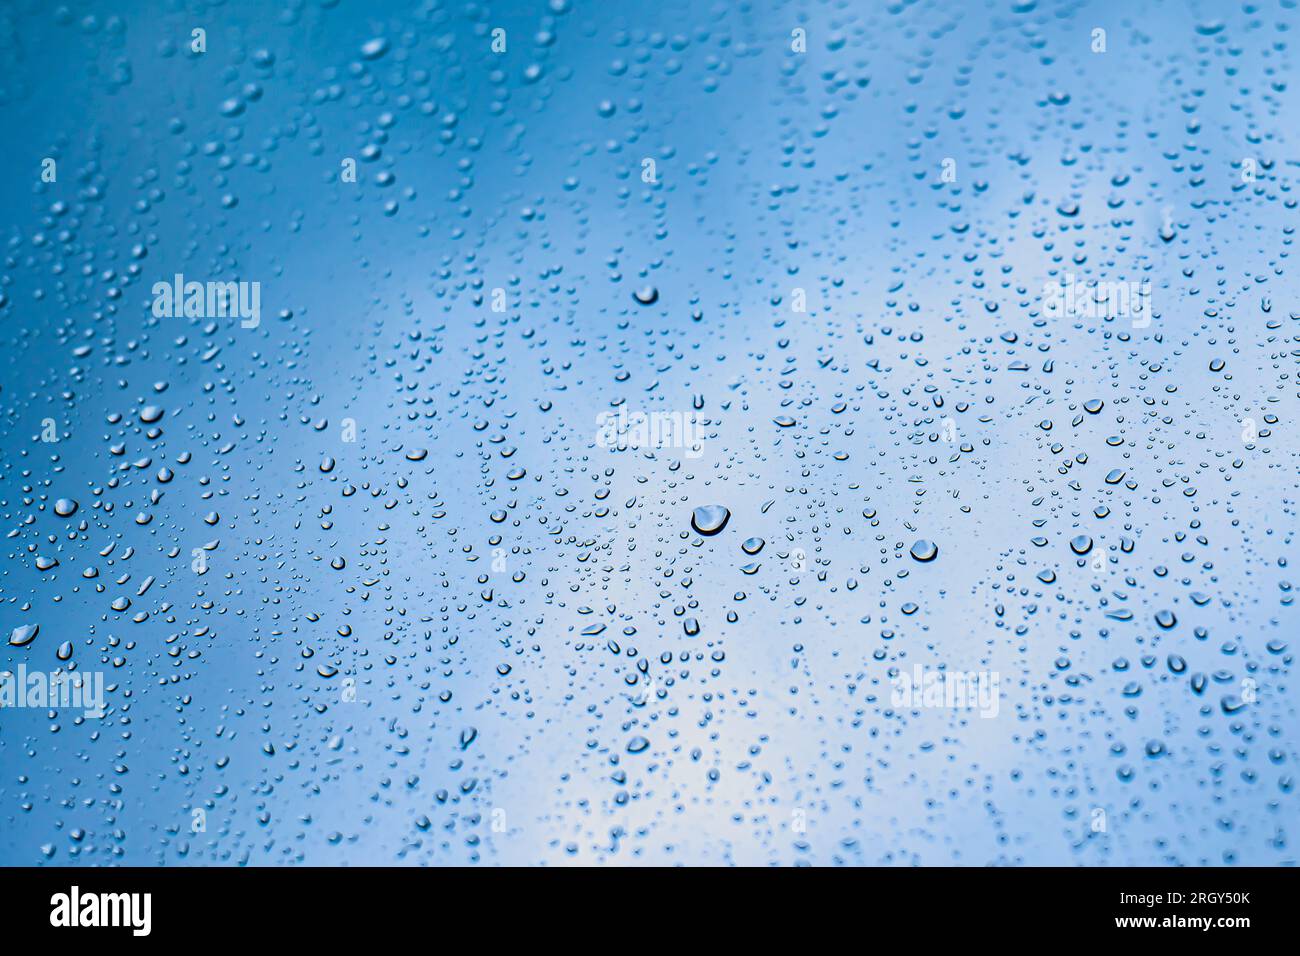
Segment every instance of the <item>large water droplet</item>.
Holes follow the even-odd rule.
[[[39,631],[39,625],[35,624],[17,626],[13,629],[8,641],[9,645],[20,647],[29,644],[37,635]]]
[[[916,560],[920,562],[927,562],[932,561],[938,556],[938,547],[931,541],[924,539],[918,539],[911,547],[910,552],[911,556]]]
[[[695,508],[691,520],[691,524],[695,531],[702,535],[709,536],[719,533],[727,524],[731,515],[729,510],[721,505],[708,505]]]

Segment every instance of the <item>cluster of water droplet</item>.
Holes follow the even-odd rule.
[[[16,138],[6,179],[0,499],[7,543],[0,594],[10,632],[0,669],[107,675],[104,717],[61,706],[0,709],[0,863],[174,863],[1277,863],[1294,862],[1296,697],[1290,684],[1295,601],[1287,563],[1296,534],[1300,320],[1289,257],[1294,235],[1290,10],[1245,8],[1199,23],[1177,4],[1137,18],[1103,4],[794,5],[426,4],[406,12],[240,1],[202,11],[86,13],[38,4],[0,14],[1,108]],[[157,312],[150,289],[175,277],[258,283],[266,318]],[[899,699],[900,674],[996,674],[997,713]],[[1097,297],[1137,284],[1146,310],[1118,315]],[[602,421],[646,426],[639,438],[602,439]]]

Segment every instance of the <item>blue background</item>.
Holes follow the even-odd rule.
[[[31,644],[0,644],[0,668],[56,669],[64,641],[77,669],[107,674],[109,714],[0,710],[0,864],[1292,864],[1296,858],[1293,550],[1297,524],[1297,376],[1295,3],[987,3],[395,2],[59,3],[13,0],[0,6],[3,379],[0,383],[0,635],[37,623]],[[260,281],[263,321],[152,316],[151,286],[180,271],[187,279]],[[891,705],[891,667],[998,672],[999,714]],[[1065,273],[1100,282],[1150,282],[1153,321],[1043,314],[1043,287]],[[697,412],[702,450],[602,448],[596,416],[621,402],[641,412]],[[723,532],[701,538],[689,521],[704,504],[730,509]],[[932,563],[908,554],[919,538],[939,546]]]

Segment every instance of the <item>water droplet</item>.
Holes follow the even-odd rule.
[[[939,550],[937,546],[931,541],[924,539],[918,539],[911,547],[910,552],[911,556],[919,562],[927,562],[932,561],[937,557]]]
[[[700,534],[706,536],[716,535],[723,530],[730,518],[730,511],[722,505],[708,505],[695,508],[692,515],[691,524],[694,530]]]
[[[21,625],[13,628],[8,642],[10,646],[22,647],[32,642],[39,632],[39,625],[32,624],[30,625]]]

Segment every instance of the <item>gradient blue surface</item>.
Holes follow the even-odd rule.
[[[108,713],[0,708],[0,864],[868,864],[1294,864],[1297,711],[1293,669],[1300,305],[1291,255],[1296,226],[1295,3],[960,3],[420,2],[16,3],[0,6],[0,205],[3,209],[0,668],[105,674]],[[260,324],[223,316],[155,316],[153,287],[180,272],[187,280],[259,282]],[[998,675],[997,713],[896,702],[897,677],[917,667]],[[597,421],[618,409],[695,420],[699,447],[607,447]],[[1149,288],[1147,317],[1050,308],[1050,286],[1064,278]],[[722,530],[700,535],[691,515],[707,505],[728,509]]]

